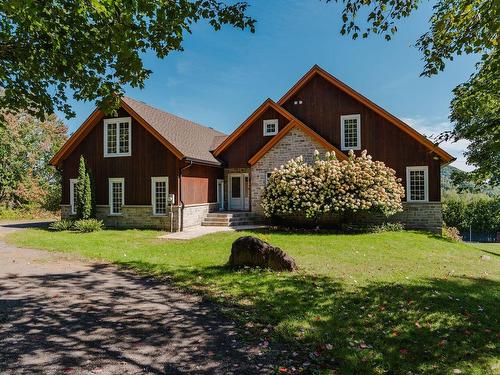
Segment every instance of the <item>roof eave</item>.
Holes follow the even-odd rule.
[[[184,157],[183,160],[195,163],[196,164],[212,166],[221,167],[222,165],[222,163],[218,161],[211,161],[200,159],[195,158],[191,157]]]

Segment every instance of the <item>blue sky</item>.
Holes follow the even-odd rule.
[[[154,72],[143,90],[126,88],[126,95],[199,123],[230,133],[268,97],[277,100],[314,64],[319,65],[350,86],[426,135],[435,134],[450,128],[448,119],[451,90],[458,84],[466,80],[474,69],[475,57],[461,57],[448,64],[444,72],[432,78],[419,77],[423,64],[420,53],[413,45],[420,35],[428,30],[428,20],[432,12],[431,4],[424,2],[421,8],[408,19],[398,23],[398,32],[389,43],[379,36],[354,41],[340,34],[341,21],[339,4],[315,0],[261,0],[251,2],[249,14],[258,20],[256,34],[227,27],[216,33],[205,22],[193,26],[191,35],[186,35],[183,52],[174,53],[161,61],[152,54],[144,55],[145,65]],[[94,104],[71,101],[78,116],[67,121],[72,133],[93,110]],[[453,165],[468,170],[462,154],[467,142],[453,144],[444,144],[444,148],[459,159]]]

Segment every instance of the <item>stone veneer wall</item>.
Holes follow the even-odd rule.
[[[403,223],[406,229],[411,229],[428,231],[437,234],[441,234],[442,226],[442,219],[441,202],[437,202],[409,203],[403,202],[403,211],[394,215],[387,217],[381,214],[359,213],[353,215],[348,221],[360,225],[375,225],[385,223]],[[278,218],[274,220],[278,225],[285,225],[298,226],[302,225],[307,226],[312,224],[310,220],[301,215],[292,215],[282,218]],[[318,225],[331,226],[340,224],[342,220],[338,215],[327,215],[319,219]]]
[[[442,207],[441,202],[424,202],[420,203],[412,202],[411,203],[403,202],[403,211],[389,217],[386,217],[381,214],[359,214],[355,216],[355,222],[366,224],[380,224],[386,222],[399,222],[405,225],[405,229],[413,229],[429,231],[437,234],[441,234],[443,220],[442,217]]]
[[[121,215],[109,215],[109,206],[105,205],[98,205],[96,208],[96,215],[98,219],[103,221],[105,226],[110,227],[135,228],[150,228],[168,231],[172,228],[174,232],[180,230],[180,223],[179,219],[181,210],[180,206],[172,206],[173,215],[169,214],[162,216],[152,214],[152,206],[148,205],[138,206],[140,205],[127,205],[123,206]],[[207,213],[217,210],[217,203],[209,203],[207,204],[200,204],[186,205],[183,212],[184,220],[183,229],[201,224]],[[70,209],[70,205],[61,205],[61,219],[71,218]],[[173,221],[171,227],[171,217]]]
[[[299,128],[295,127],[287,134],[270,150],[258,161],[251,168],[251,203],[252,211],[262,215],[263,211],[261,204],[261,199],[262,191],[265,185],[266,172],[270,172],[284,164],[291,159],[302,155],[304,159],[308,164],[314,162],[314,151],[318,150],[322,156],[326,153],[327,149],[322,145],[313,139]]]
[[[218,203],[210,203],[206,204],[198,204],[186,205],[184,208],[184,220],[183,224],[184,228],[200,225],[209,212],[214,212],[218,210]]]

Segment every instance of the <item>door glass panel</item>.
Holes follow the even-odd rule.
[[[231,177],[231,194],[232,198],[239,198],[241,197],[240,184],[241,180],[239,176],[235,177]]]

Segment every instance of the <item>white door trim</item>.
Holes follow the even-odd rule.
[[[228,173],[228,210],[237,209],[243,211],[249,210],[249,201],[250,197],[248,196],[245,203],[244,188],[245,178],[249,178],[249,173]],[[240,177],[240,195],[241,203],[239,208],[233,208],[231,203],[232,199],[232,177]],[[248,186],[248,190],[251,188]],[[239,198],[234,198],[237,199]]]
[[[224,179],[217,179],[217,201],[219,205],[219,209],[220,211],[224,211]],[[219,190],[219,185],[221,185],[221,187]]]

